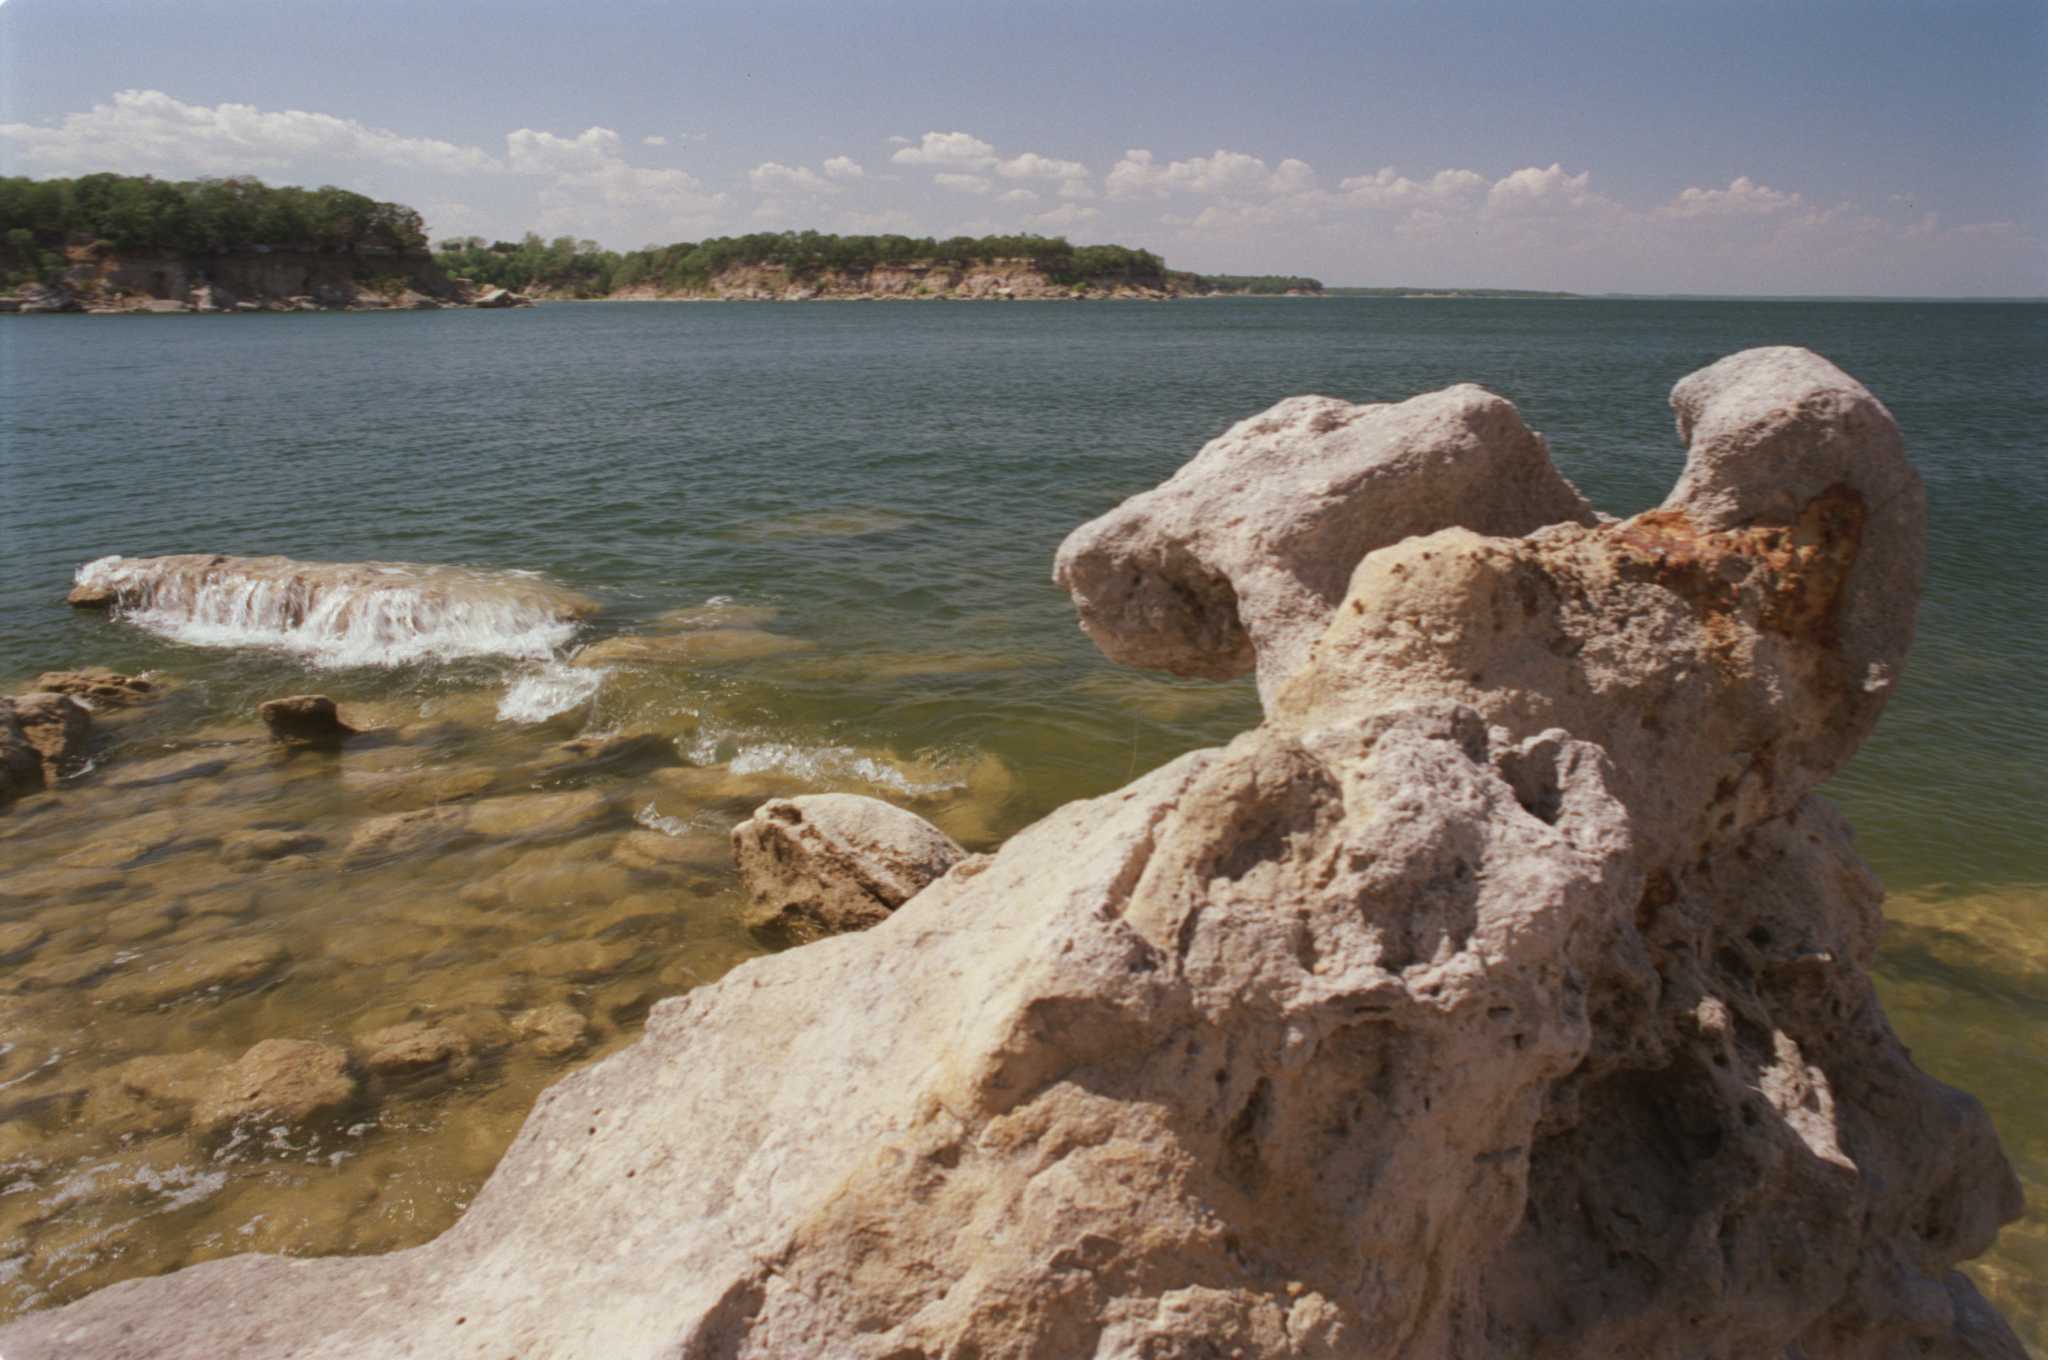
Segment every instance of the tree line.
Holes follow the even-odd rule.
[[[265,250],[369,254],[425,252],[428,242],[423,220],[414,209],[332,186],[311,189],[269,186],[250,176],[181,181],[103,173],[72,178],[0,177],[0,271],[14,280],[49,276],[65,268],[67,249],[99,245],[124,254],[160,253],[192,256],[248,253]]]
[[[517,242],[468,237],[445,240],[436,244],[435,257],[449,273],[486,285],[596,296],[639,285],[677,292],[701,289],[730,269],[764,266],[780,268],[798,282],[828,273],[861,274],[881,265],[923,263],[961,266],[998,260],[1026,260],[1055,284],[1163,286],[1168,276],[1163,260],[1150,252],[1117,245],[1075,246],[1063,238],[1027,234],[940,238],[899,235],[840,235],[810,231],[784,231],[676,243],[623,253],[602,250],[595,242],[562,236],[549,242],[532,233]]]

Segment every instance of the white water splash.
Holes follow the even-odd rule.
[[[655,804],[651,801],[635,815],[634,820],[638,825],[674,838],[684,837],[691,828],[691,823],[683,818],[660,814]]]
[[[908,797],[926,797],[966,787],[964,780],[943,778],[933,781],[915,781],[897,767],[873,756],[845,746],[805,747],[790,743],[769,742],[740,747],[727,766],[736,775],[778,771],[823,784],[861,782],[884,788]]]
[[[593,698],[611,671],[607,668],[578,668],[551,660],[540,669],[515,679],[501,699],[496,712],[497,720],[522,723],[538,723],[586,704]]]
[[[160,636],[197,646],[270,649],[291,653],[318,667],[392,666],[418,661],[476,657],[550,659],[569,642],[590,602],[525,572],[488,573],[453,567],[389,563],[307,563],[279,557],[241,558],[188,555],[156,558],[105,557],[79,568],[77,585],[110,594],[119,618]]]

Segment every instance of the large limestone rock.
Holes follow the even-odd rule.
[[[1542,439],[1525,428],[1512,404],[1476,386],[1462,385],[1395,404],[1355,405],[1323,397],[1292,397],[1216,438],[1167,482],[1074,531],[1058,551],[1053,578],[1074,597],[1083,628],[1115,661],[1218,680],[1256,670],[1262,695],[1296,670],[1345,589],[1353,566],[1370,550],[1457,524],[1491,534],[1521,534],[1555,522],[1591,523],[1590,507],[1551,464]]]
[[[965,857],[967,852],[925,819],[880,800],[852,794],[815,794],[766,802],[730,833],[734,859],[750,900],[746,918],[749,927],[782,939],[799,939],[866,928],[878,923]]]
[[[237,1258],[114,1288],[0,1331],[8,1360],[64,1356],[1091,1356],[1881,1358],[2021,1356],[2017,1340],[1954,1269],[2018,1212],[2018,1190],[1980,1105],[1917,1071],[1887,1025],[1866,973],[1881,925],[1881,893],[1835,811],[1812,791],[1875,715],[1904,644],[1865,591],[1917,569],[1919,521],[1871,503],[1892,446],[1882,407],[1812,355],[1772,351],[1680,385],[1696,468],[1662,518],[1509,537],[1450,518],[1344,567],[1347,584],[1258,728],[1027,828],[976,873],[947,873],[872,927],[754,962],[652,1011],[643,1042],[551,1088],[463,1220],[430,1245],[377,1259]],[[1717,795],[1718,741],[1775,733],[1766,789]],[[1670,792],[1618,757],[1666,760]],[[1848,704],[1846,736],[1814,718],[1818,703]]]

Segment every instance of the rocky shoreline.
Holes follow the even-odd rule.
[[[1856,381],[1806,350],[1736,354],[1682,381],[1672,394],[1688,465],[1663,507],[1619,522],[1586,504],[1506,401],[1468,386],[1379,407],[1297,397],[1232,428],[1166,483],[1073,533],[1055,563],[1087,632],[1114,660],[1195,675],[1257,674],[1265,721],[1224,747],[1190,753],[1104,797],[1069,805],[981,856],[899,808],[800,799],[763,803],[731,832],[757,923],[815,939],[652,1007],[641,1041],[551,1087],[462,1219],[428,1245],[380,1256],[298,1260],[247,1254],[112,1288],[0,1329],[6,1356],[790,1355],[1755,1356],[2021,1356],[2014,1334],[1957,1270],[2019,1212],[2018,1189],[1981,1105],[1916,1070],[1869,986],[1883,897],[1836,810],[1814,791],[1868,736],[1905,664],[1924,567],[1925,498],[1888,411]],[[392,1023],[345,1054],[251,1049],[192,1108],[235,1125],[237,1092],[302,1091],[313,1109],[367,1072],[456,1061],[431,1031]],[[368,861],[491,836],[497,796],[415,806],[349,849]],[[316,703],[277,710],[332,736]]]

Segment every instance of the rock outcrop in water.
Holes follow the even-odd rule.
[[[829,793],[770,800],[732,830],[733,857],[750,900],[746,918],[749,928],[789,942],[867,928],[880,922],[968,856],[958,844],[920,816],[877,799],[859,795]]]
[[[430,1245],[376,1259],[237,1258],[121,1286],[0,1331],[8,1360],[75,1355],[1035,1356],[1760,1357],[2020,1356],[2014,1336],[1954,1269],[2018,1212],[2018,1191],[1981,1106],[1914,1069],[1868,983],[1882,896],[1836,812],[1813,792],[1874,722],[1909,643],[1925,508],[1887,413],[1861,386],[1808,352],[1741,354],[1685,381],[1675,396],[1692,457],[1670,504],[1624,523],[1594,523],[1570,497],[1560,525],[1474,528],[1457,505],[1340,570],[1345,585],[1314,620],[1297,566],[1229,580],[1238,629],[1279,618],[1315,635],[1268,682],[1264,724],[1029,827],[975,875],[947,874],[873,928],[757,961],[652,1012],[642,1043],[551,1088],[464,1219]],[[1138,513],[1121,598],[1172,601],[1187,564]],[[1221,670],[1244,660],[1221,590],[1196,603]]]
[[[460,567],[378,562],[317,564],[284,558],[186,554],[148,558],[105,557],[79,567],[68,601],[80,608],[107,609],[149,631],[200,645],[266,646],[296,652],[319,664],[386,665],[424,658],[481,655],[549,657],[573,635],[576,621],[596,611],[596,603],[527,572],[480,572]]]

